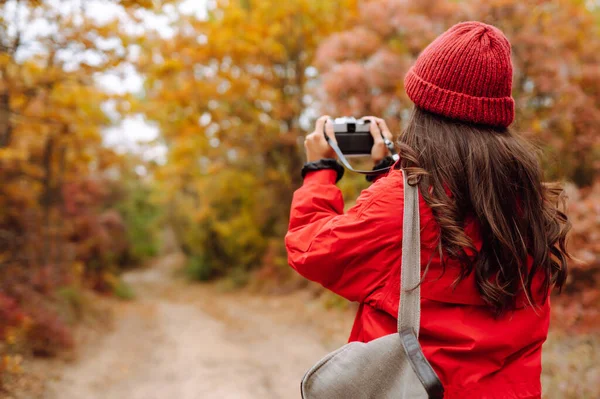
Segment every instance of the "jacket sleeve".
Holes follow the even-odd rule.
[[[401,250],[403,196],[402,179],[394,179],[386,176],[379,179],[361,193],[355,205],[347,213],[343,212],[344,204],[341,192],[335,185],[335,170],[321,170],[307,174],[303,186],[294,193],[291,209],[289,228],[285,239],[289,263],[298,273],[315,282],[352,301],[363,302],[370,294],[383,287],[391,270],[400,263]]]

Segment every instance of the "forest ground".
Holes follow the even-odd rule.
[[[246,290],[226,291],[218,284],[190,284],[179,272],[185,260],[181,254],[174,253],[157,258],[147,267],[126,273],[123,278],[135,290],[136,298],[130,302],[110,298],[96,299],[113,317],[94,324],[107,324],[102,328],[81,327],[79,337],[79,349],[69,358],[32,361],[27,369],[33,377],[13,398],[20,399],[200,399],[259,399],[299,398],[299,382],[304,372],[322,356],[345,342],[352,323],[353,309],[326,309],[322,300],[308,289],[278,296],[253,293]],[[553,332],[544,348],[544,376],[545,398],[597,398],[600,375],[600,341],[596,335],[569,336]]]
[[[349,313],[338,309],[327,311],[321,302],[306,290],[282,296],[267,296],[240,291],[227,293],[215,285],[188,284],[177,272],[183,260],[180,254],[171,254],[158,259],[147,268],[127,273],[123,278],[135,289],[136,299],[128,302],[109,300],[113,315],[111,331],[92,343],[82,346],[74,359],[66,363],[53,361],[41,366],[44,373],[49,373],[41,399],[162,399],[167,398],[188,399],[207,398],[238,399],[299,398],[299,382],[304,372],[324,354],[345,342],[352,320]]]

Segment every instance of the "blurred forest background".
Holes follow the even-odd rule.
[[[120,277],[121,271],[142,264],[159,253],[161,230],[171,228],[187,260],[186,273],[193,280],[225,279],[233,288],[248,285],[270,292],[294,290],[306,284],[288,269],[283,243],[292,193],[301,183],[302,139],[317,115],[380,115],[398,132],[412,105],[403,90],[403,76],[426,44],[453,24],[465,20],[479,20],[499,26],[513,43],[514,89],[517,111],[515,129],[542,147],[547,180],[564,180],[569,194],[568,212],[575,224],[569,245],[577,260],[570,263],[571,277],[563,294],[554,298],[554,326],[571,334],[596,334],[600,326],[600,9],[598,1],[564,0],[411,1],[407,0],[285,0],[174,1],[164,0],[0,0],[0,355],[0,377],[18,371],[21,355],[52,356],[75,345],[71,329],[85,314],[85,292],[90,290],[127,299],[134,295]],[[340,184],[350,204],[366,184],[361,177],[348,175]]]

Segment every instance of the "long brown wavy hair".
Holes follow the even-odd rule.
[[[461,262],[462,268],[457,283],[474,272],[478,290],[483,300],[492,307],[497,315],[516,307],[517,294],[524,293],[532,306],[536,296],[532,291],[532,283],[537,273],[544,273],[540,291],[545,301],[550,290],[554,287],[561,289],[567,277],[567,261],[569,257],[565,242],[571,225],[564,211],[564,195],[560,184],[544,184],[538,150],[523,138],[506,128],[496,128],[462,123],[432,114],[415,107],[409,122],[398,141],[401,155],[401,165],[407,172],[410,184],[419,184],[421,195],[430,207],[440,227],[441,238],[438,249],[444,266],[444,256],[456,258]],[[470,216],[478,220],[483,243],[478,252],[471,239],[464,231],[465,219]],[[467,256],[466,249],[472,249],[477,254],[474,258]],[[531,268],[527,263],[528,254],[533,261]]]

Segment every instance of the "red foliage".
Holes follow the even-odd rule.
[[[568,246],[574,258],[570,265],[570,276],[563,294],[555,298],[553,305],[555,324],[565,328],[573,328],[577,330],[600,330],[600,178],[593,186],[585,189],[578,190],[572,185],[567,187],[569,198],[568,214],[573,224]]]
[[[404,92],[403,77],[420,51],[438,35],[457,22],[468,20],[477,20],[496,25],[504,31],[512,44],[514,69],[513,94],[516,101],[517,129],[543,145],[550,157],[545,167],[552,178],[565,177],[581,185],[590,185],[600,166],[597,155],[600,150],[597,134],[600,122],[600,41],[589,40],[600,34],[595,14],[581,2],[570,2],[563,0],[547,0],[529,3],[515,0],[494,0],[483,2],[452,2],[437,0],[427,0],[418,2],[389,0],[373,0],[361,3],[359,21],[349,30],[331,35],[318,49],[315,63],[322,74],[321,94],[324,113],[330,115],[351,114],[355,116],[376,114],[388,119],[393,130],[397,130],[404,111],[412,105]]]
[[[577,269],[589,271],[597,271],[600,264],[600,179],[598,179],[593,186],[578,190],[577,188],[571,185],[567,187],[567,191],[569,198],[568,214],[573,224],[572,232],[569,243],[569,247],[578,262],[575,262],[573,267]]]
[[[105,185],[101,180],[90,178],[83,180],[75,181],[67,183],[62,186],[62,195],[64,203],[64,211],[67,216],[75,216],[83,213],[87,213],[101,205],[108,193]]]
[[[0,292],[0,339],[4,337],[8,327],[15,327],[20,325],[25,319],[26,315],[20,308],[17,303],[14,299],[7,296]]]
[[[34,207],[31,203],[9,203],[9,218],[0,219],[0,229],[15,234],[19,239],[4,242],[5,246],[0,246],[0,256],[4,250],[6,262],[0,269],[0,343],[5,339],[4,332],[9,326],[21,329],[28,349],[38,355],[48,356],[73,346],[73,339],[70,328],[60,316],[54,300],[55,292],[58,288],[72,284],[83,284],[101,291],[112,290],[105,273],[116,273],[119,259],[128,249],[125,227],[121,217],[117,211],[107,208],[111,205],[106,182],[96,178],[82,178],[62,184],[56,192],[62,194],[52,201],[57,205],[47,209]],[[38,223],[30,223],[27,219],[42,220],[48,218],[45,226]],[[74,273],[74,265],[83,265],[82,275]],[[3,195],[0,188],[0,198],[11,199],[10,195]],[[27,259],[21,254],[28,254]]]
[[[51,356],[63,350],[72,348],[74,344],[73,336],[69,327],[56,313],[43,308],[29,309],[29,316],[31,319],[31,324],[27,329],[26,339],[29,347],[35,355],[42,356]]]
[[[69,218],[71,227],[66,237],[69,242],[75,247],[75,259],[86,265],[85,273],[88,281],[93,288],[103,292],[110,288],[104,278],[103,273],[112,270],[128,249],[125,226],[120,214],[115,210],[101,211],[108,197],[107,185],[103,181],[96,179],[86,179],[64,185],[62,190],[63,196],[65,217]]]
[[[68,326],[52,307],[46,294],[41,294],[29,285],[21,284],[10,288],[6,293],[0,292],[0,342],[4,340],[8,329],[13,328],[20,330],[28,348],[36,355],[52,355],[61,350],[68,349],[73,346],[73,338]]]

